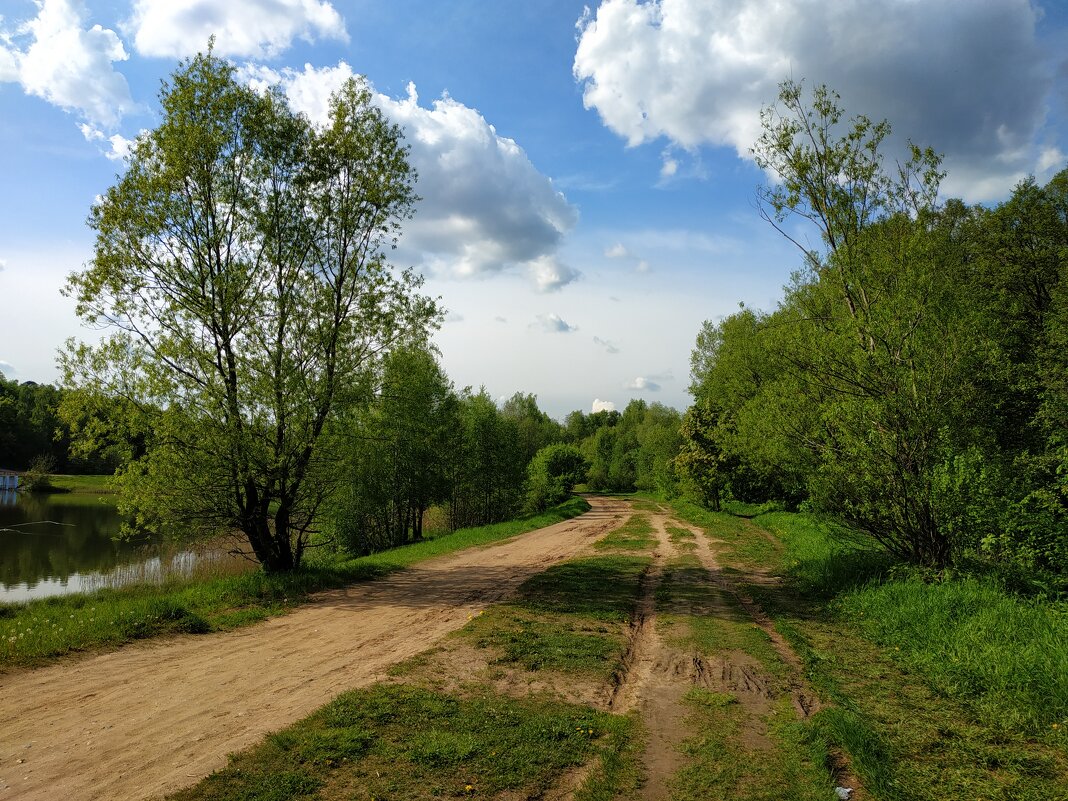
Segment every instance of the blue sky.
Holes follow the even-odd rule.
[[[924,0],[663,0],[422,2],[397,0],[0,0],[0,371],[17,380],[56,381],[55,352],[67,337],[90,338],[59,291],[67,274],[91,258],[92,240],[84,222],[94,197],[115,181],[125,143],[159,122],[156,94],[181,57],[203,49],[214,32],[217,52],[233,60],[250,83],[282,83],[294,105],[314,118],[332,88],[351,73],[366,75],[385,113],[406,129],[424,198],[396,254],[397,264],[417,267],[450,312],[436,340],[446,369],[457,385],[485,386],[496,397],[531,391],[555,417],[605,401],[621,408],[633,397],[686,407],[690,349],[702,321],[728,315],[740,303],[770,309],[799,261],[796,252],[760,219],[754,207],[755,187],[765,179],[746,155],[758,131],[760,106],[774,100],[777,83],[787,76],[836,87],[849,111],[892,120],[891,158],[908,137],[946,154],[946,193],[974,202],[996,202],[1028,173],[1045,179],[1068,163],[1068,13],[1061,2]]]

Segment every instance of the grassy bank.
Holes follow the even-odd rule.
[[[71,653],[99,647],[113,647],[130,641],[178,633],[203,633],[247,625],[284,612],[307,600],[311,593],[373,578],[433,557],[466,548],[496,542],[579,515],[590,507],[582,498],[574,499],[538,515],[479,528],[465,529],[397,549],[351,560],[335,554],[314,554],[305,567],[292,574],[268,574],[256,571],[239,575],[101,590],[91,594],[56,597],[22,604],[0,605],[0,668],[33,665]]]
[[[68,493],[91,494],[101,495],[114,494],[116,491],[112,484],[113,476],[109,475],[62,475],[58,474],[49,476],[50,491]]]
[[[935,576],[900,566],[862,537],[806,515],[778,512],[758,513],[752,521],[679,503],[678,512],[726,543],[726,560],[747,592],[759,601],[804,660],[808,678],[833,705],[814,716],[809,735],[847,753],[871,798],[895,801],[927,797],[1030,800],[1068,798],[1068,606],[1017,596],[989,577],[956,573]],[[769,568],[783,579],[778,587],[744,580],[752,571]]]

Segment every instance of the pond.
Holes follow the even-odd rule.
[[[133,541],[116,539],[123,521],[110,497],[99,498],[88,494],[33,494],[0,491],[0,603],[17,602],[134,583],[155,582],[174,575],[188,575],[202,562],[220,559],[225,552],[179,547],[148,536]]]

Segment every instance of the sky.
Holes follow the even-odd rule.
[[[159,124],[160,83],[215,35],[215,53],[234,62],[243,80],[255,86],[282,85],[295,109],[321,119],[330,93],[351,75],[365,75],[384,114],[404,129],[422,198],[392,262],[417,269],[448,312],[434,342],[456,387],[484,388],[496,398],[532,392],[550,415],[625,406],[634,397],[683,409],[689,404],[689,356],[701,325],[745,306],[772,310],[801,259],[795,248],[760,218],[755,190],[768,179],[753,163],[749,150],[759,134],[760,114],[786,78],[834,87],[848,112],[892,121],[888,158],[902,153],[908,140],[945,154],[944,193],[974,203],[997,203],[1030,174],[1043,181],[1068,165],[1068,4],[1060,0],[585,0],[0,0],[0,372],[19,381],[57,382],[56,353],[68,337],[91,340],[101,335],[80,325],[71,300],[60,295],[67,275],[92,259],[94,237],[84,223],[94,198],[115,182],[131,140]]]

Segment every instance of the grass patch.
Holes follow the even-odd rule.
[[[640,590],[641,577],[649,565],[650,559],[624,556],[608,556],[582,559],[557,565],[529,579],[520,587],[515,601],[494,606],[470,622],[461,635],[472,638],[479,648],[492,648],[498,655],[494,661],[499,664],[517,664],[530,671],[545,669],[589,674],[606,678],[618,669],[625,640],[623,625],[629,622]]]
[[[582,498],[575,498],[540,515],[479,528],[469,529],[367,557],[349,560],[338,554],[318,554],[299,571],[288,574],[267,574],[261,571],[204,579],[129,586],[0,606],[0,668],[35,665],[70,653],[98,647],[114,647],[133,640],[183,633],[200,633],[244,626],[287,611],[306,601],[311,593],[375,578],[432,557],[475,546],[486,545],[579,515],[590,507]]]
[[[654,530],[648,517],[642,514],[634,514],[624,524],[596,542],[594,547],[603,550],[649,550],[655,547],[657,543]]]
[[[116,490],[113,484],[113,475],[67,475],[57,474],[49,476],[50,491],[60,493],[103,494],[115,494]]]
[[[506,792],[518,797],[538,797],[551,787],[564,771],[594,760],[598,781],[611,783],[586,799],[609,798],[636,785],[634,768],[626,754],[636,729],[634,720],[544,698],[514,699],[483,690],[469,697],[447,695],[408,685],[378,685],[345,693],[308,718],[266,739],[261,745],[233,757],[228,767],[194,786],[170,797],[176,800],[242,801],[265,798],[372,799],[424,799],[456,797],[487,797]]]
[[[677,550],[682,551],[692,551],[696,550],[697,546],[695,541],[696,537],[694,533],[688,529],[674,526],[668,526],[667,531],[670,541],[675,545]]]
[[[794,801],[825,801],[831,797],[822,744],[813,739],[802,725],[790,722],[792,715],[789,699],[785,698],[779,703],[769,729],[771,747],[754,752],[743,747],[745,712],[731,695],[695,688],[687,694],[686,701],[691,710],[690,723],[697,733],[685,742],[683,750],[692,761],[676,774],[671,786],[671,798],[675,801],[695,801],[712,798],[738,798],[778,801],[786,797]]]
[[[891,650],[899,664],[922,675],[939,693],[965,701],[988,727],[1035,733],[1068,726],[1068,613],[1050,604],[1008,595],[997,586],[969,577],[927,583],[917,577],[865,587],[843,595],[836,608],[850,619],[858,622],[866,637]]]
[[[708,535],[722,543],[721,547],[724,553],[732,562],[750,567],[766,567],[779,563],[781,547],[770,538],[760,533],[760,529],[748,519],[726,512],[714,512],[691,502],[680,500],[672,503],[674,513],[682,520],[705,530]]]
[[[813,717],[807,738],[846,753],[870,796],[883,801],[902,801],[930,797],[1032,801],[1068,798],[1068,709],[1064,702],[1068,678],[1068,631],[1063,607],[1013,595],[993,582],[956,574],[936,580],[894,567],[892,559],[862,536],[809,515],[771,512],[756,518],[783,546],[764,565],[785,578],[778,588],[751,583],[744,588],[759,601],[803,661],[809,681],[833,704]],[[744,584],[753,550],[744,544],[726,553]],[[710,513],[703,513],[711,536],[727,541]],[[738,533],[755,539],[759,532]]]

